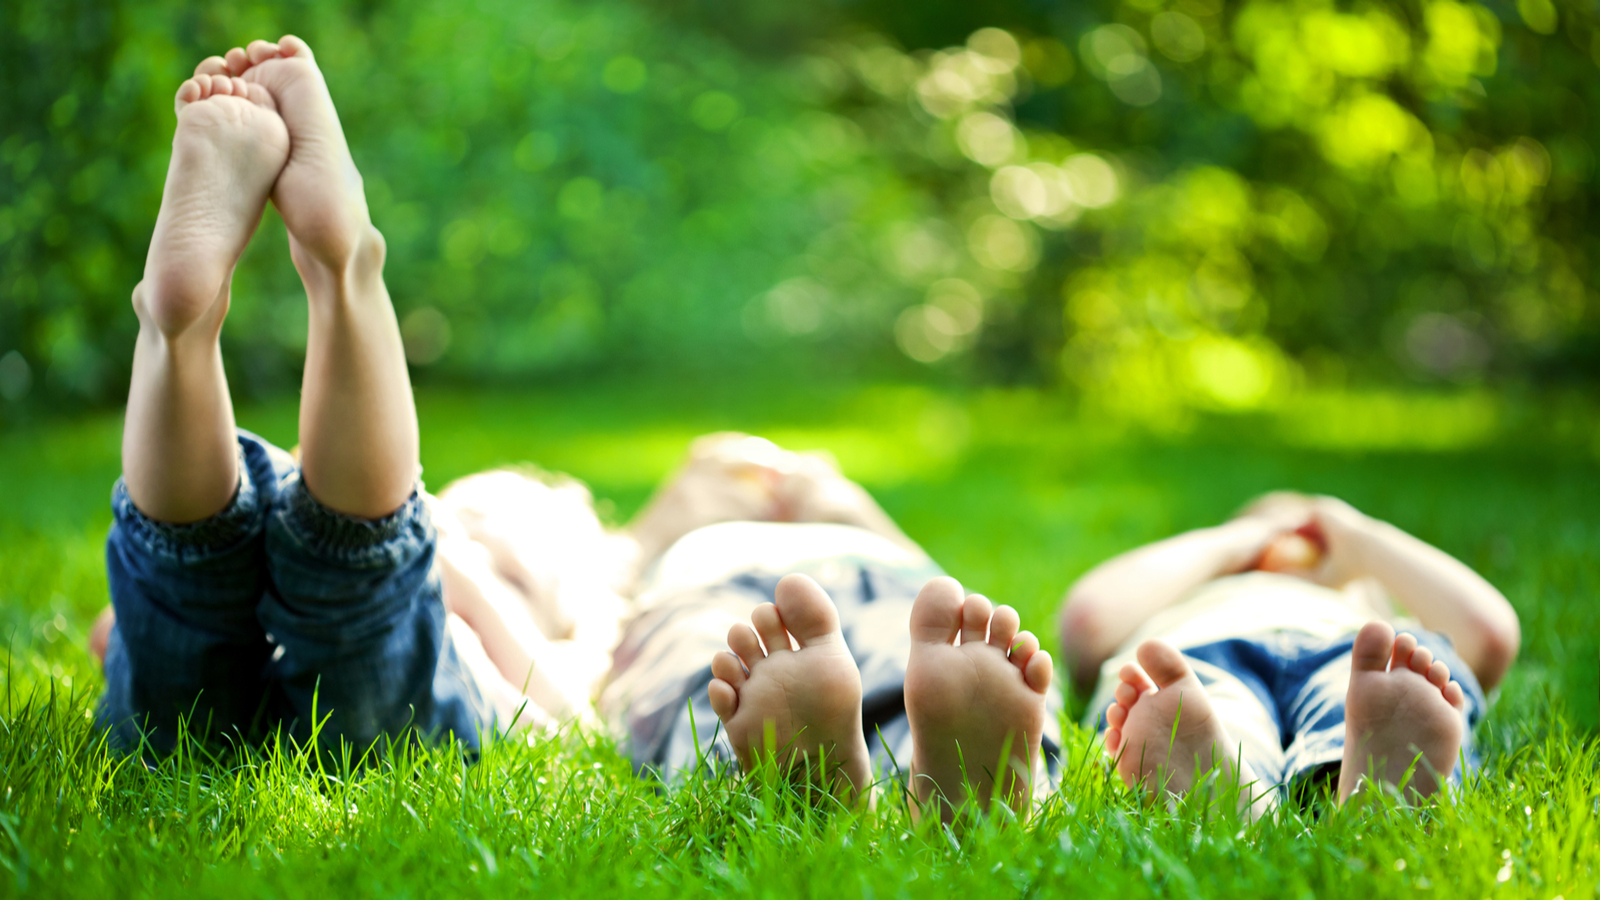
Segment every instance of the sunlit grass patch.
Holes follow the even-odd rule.
[[[1104,767],[1092,731],[1066,723],[1063,787],[1021,825],[999,816],[950,829],[915,823],[891,782],[870,809],[821,806],[781,788],[704,770],[673,785],[638,776],[607,737],[569,730],[554,736],[492,742],[472,766],[451,748],[398,747],[357,768],[308,757],[289,747],[174,755],[151,768],[108,753],[89,724],[100,678],[82,643],[89,622],[106,600],[102,553],[110,483],[117,471],[118,417],[111,415],[0,436],[0,638],[0,893],[48,896],[321,896],[639,895],[677,898],[713,890],[740,896],[1235,896],[1587,897],[1595,893],[1600,862],[1600,774],[1593,598],[1600,593],[1596,461],[1581,441],[1515,425],[1523,414],[1502,398],[1491,434],[1450,444],[1321,445],[1292,438],[1270,414],[1206,419],[1187,434],[1153,434],[1135,422],[1109,420],[1053,395],[1023,390],[952,393],[919,387],[771,389],[757,386],[692,395],[622,385],[526,394],[421,392],[425,466],[432,486],[486,466],[530,461],[583,478],[623,521],[678,459],[689,436],[734,427],[832,453],[955,576],[1018,610],[1054,650],[1053,613],[1066,586],[1096,561],[1141,542],[1224,518],[1252,493],[1283,486],[1334,492],[1464,558],[1506,591],[1524,622],[1524,652],[1477,737],[1487,766],[1459,792],[1414,810],[1378,803],[1339,812],[1325,796],[1251,824],[1199,804],[1146,807]],[[284,444],[294,442],[292,405],[241,408],[241,422]],[[1336,418],[1370,408],[1359,398],[1329,400]],[[1427,429],[1427,416],[1405,414],[1394,427]],[[1451,408],[1399,397],[1395,409]]]

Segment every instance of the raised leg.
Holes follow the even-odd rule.
[[[418,472],[418,426],[398,325],[382,275],[386,244],[370,221],[359,174],[349,151],[328,88],[307,44],[287,35],[278,43],[258,41],[202,64],[211,71],[233,75],[265,88],[275,99],[292,140],[291,151],[273,190],[273,199],[288,225],[292,255],[308,293],[310,316],[299,426],[302,476],[309,491],[324,507],[359,518],[376,519],[397,510],[413,492]]]
[[[157,521],[180,523],[199,521],[224,509],[239,485],[236,431],[218,340],[229,303],[231,272],[259,222],[268,194],[285,162],[290,139],[268,91],[235,78],[199,73],[181,86],[175,99],[178,118],[173,154],[143,279],[133,292],[133,306],[141,324],[135,350],[123,443],[123,472],[130,498],[143,514]]]

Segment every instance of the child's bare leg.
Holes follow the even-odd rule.
[[[277,44],[259,41],[202,64],[210,71],[230,74],[265,88],[275,99],[292,141],[288,160],[273,190],[273,199],[289,230],[292,256],[309,295],[310,319],[300,417],[301,467],[306,488],[326,507],[358,517],[378,519],[404,504],[415,486],[418,463],[418,427],[398,326],[382,276],[385,248],[382,237],[371,224],[362,187],[324,80],[303,40],[288,35]]]
[[[228,307],[232,271],[258,223],[268,195],[285,162],[290,139],[267,91],[236,78],[199,72],[181,85],[175,100],[178,118],[171,164],[142,282],[134,290],[133,303],[139,322],[123,442],[123,472],[131,498],[142,513],[156,520],[179,523],[197,521],[223,510],[238,487],[238,444],[218,340]]]

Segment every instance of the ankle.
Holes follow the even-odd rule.
[[[367,222],[348,235],[344,235],[334,240],[324,240],[312,245],[297,240],[290,234],[291,257],[314,302],[321,297],[341,297],[359,294],[362,287],[381,281],[383,266],[386,259],[386,242],[376,227]]]

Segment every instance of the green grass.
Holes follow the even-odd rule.
[[[607,387],[542,394],[421,394],[425,466],[430,485],[491,465],[528,460],[584,478],[617,522],[638,507],[696,433],[747,428],[797,447],[827,447],[949,571],[971,587],[1020,607],[1026,623],[1049,636],[1060,593],[1092,563],[1141,542],[1221,519],[1252,493],[1283,486],[1334,493],[1459,555],[1504,589],[1523,617],[1524,652],[1479,736],[1489,765],[1460,795],[1423,810],[1313,808],[1251,825],[1195,809],[1145,810],[1105,771],[1081,730],[1069,729],[1068,784],[1028,825],[982,822],[955,833],[912,825],[892,789],[873,811],[837,810],[732,778],[701,778],[666,788],[637,779],[606,738],[583,734],[491,745],[478,765],[464,767],[449,750],[397,753],[356,771],[278,748],[212,760],[189,752],[152,769],[107,754],[89,725],[100,676],[82,648],[85,628],[106,599],[101,553],[121,426],[114,415],[42,425],[0,436],[0,631],[7,639],[0,729],[0,894],[96,896],[471,896],[495,894],[675,896],[708,888],[739,895],[881,896],[924,895],[1312,896],[1593,897],[1600,877],[1596,597],[1600,595],[1600,432],[1592,405],[1483,396],[1329,395],[1268,416],[1200,420],[1160,438],[1029,392],[947,394],[914,387],[767,392],[755,387],[680,390]],[[241,410],[241,424],[292,444],[295,410],[285,405]]]

